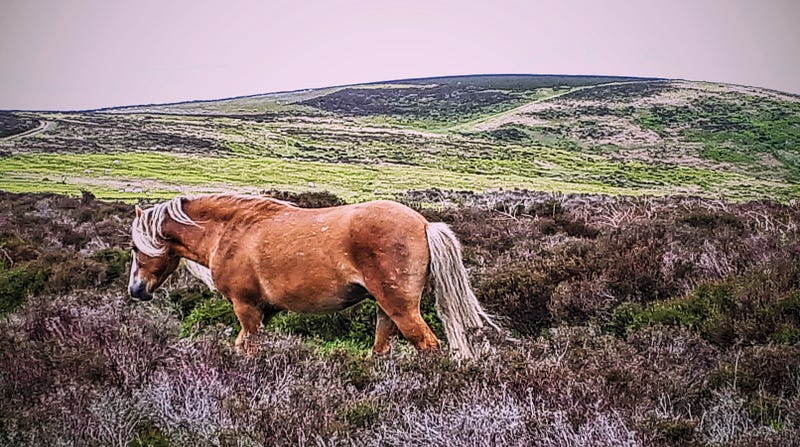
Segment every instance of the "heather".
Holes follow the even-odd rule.
[[[460,238],[477,297],[510,330],[514,340],[495,340],[492,351],[476,361],[458,363],[443,352],[422,357],[402,342],[386,359],[369,357],[375,314],[371,301],[331,316],[280,315],[257,340],[259,351],[252,359],[235,352],[231,342],[238,329],[228,303],[184,273],[175,275],[152,303],[136,302],[125,295],[131,205],[55,195],[0,193],[0,445],[162,446],[205,445],[541,445],[545,446],[796,445],[800,440],[800,207],[770,201],[735,203],[686,197],[636,198],[509,191],[484,194],[429,190],[406,193],[398,199],[419,209],[429,220],[447,222]],[[323,206],[340,202],[330,194],[268,193],[304,206]],[[437,331],[431,296],[426,295],[424,313]]]

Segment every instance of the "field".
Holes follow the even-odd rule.
[[[350,201],[392,197],[411,189],[435,188],[479,191],[520,188],[548,191],[629,195],[693,195],[734,200],[770,199],[786,201],[799,194],[800,98],[757,89],[679,81],[614,78],[527,76],[491,76],[418,80],[256,96],[228,100],[102,110],[88,113],[0,113],[0,134],[7,136],[0,144],[0,189],[16,192],[61,192],[75,195],[85,189],[98,197],[137,200],[174,195],[176,191],[191,192],[230,190],[255,192],[272,187],[292,191],[331,191]],[[47,130],[21,137],[13,136],[48,123]]]
[[[0,445],[182,446],[187,445],[412,445],[789,446],[800,441],[800,97],[747,87],[655,79],[543,76],[483,76],[409,80],[211,101],[78,112],[0,112]],[[476,295],[510,332],[513,340],[493,340],[490,354],[475,361],[457,363],[444,352],[420,357],[402,341],[388,358],[369,357],[376,308],[372,300],[328,316],[279,315],[266,329],[254,359],[239,355],[231,348],[238,326],[229,304],[182,271],[170,280],[152,303],[135,302],[125,295],[133,202],[148,203],[179,194],[213,191],[264,193],[311,207],[382,198],[396,199],[419,210],[428,220],[448,222],[463,243],[465,260]],[[428,291],[422,313],[443,339]]]

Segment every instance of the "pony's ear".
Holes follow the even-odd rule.
[[[135,205],[136,218],[137,217],[141,217],[143,213],[143,210],[137,205]]]

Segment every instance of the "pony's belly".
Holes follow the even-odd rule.
[[[338,311],[346,308],[358,303],[370,296],[369,292],[360,284],[352,283],[334,291],[308,294],[299,294],[283,298],[279,305],[289,311],[300,313],[328,313]]]

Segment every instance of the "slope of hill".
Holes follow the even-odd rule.
[[[419,445],[800,446],[800,214],[798,171],[799,97],[753,88],[674,80],[551,76],[478,76],[408,80],[189,103],[142,106],[78,113],[0,112],[0,191],[0,203],[0,445],[158,446],[209,445]],[[443,352],[419,357],[402,341],[387,358],[370,358],[377,308],[373,299],[333,315],[279,314],[254,341],[260,349],[253,359],[237,354],[232,345],[238,326],[231,304],[179,270],[148,304],[132,300],[126,293],[133,205],[96,197],[146,201],[187,191],[262,191],[305,207],[333,206],[345,200],[393,197],[419,210],[428,220],[447,223],[460,238],[473,289],[482,303],[514,337],[495,341],[484,358],[459,364]],[[423,298],[422,315],[442,337],[430,289]]]
[[[128,107],[79,113],[3,112],[1,123],[8,123],[0,149],[0,189],[15,191],[91,192],[100,197],[142,198],[172,195],[177,191],[258,190],[275,187],[290,190],[328,189],[350,200],[393,196],[406,190],[430,187],[477,190],[524,188],[553,191],[619,194],[691,195],[735,199],[771,198],[788,201],[800,193],[800,97],[754,88],[675,80],[568,76],[469,76],[407,80],[176,104]],[[19,133],[47,123],[45,130],[25,136]]]

